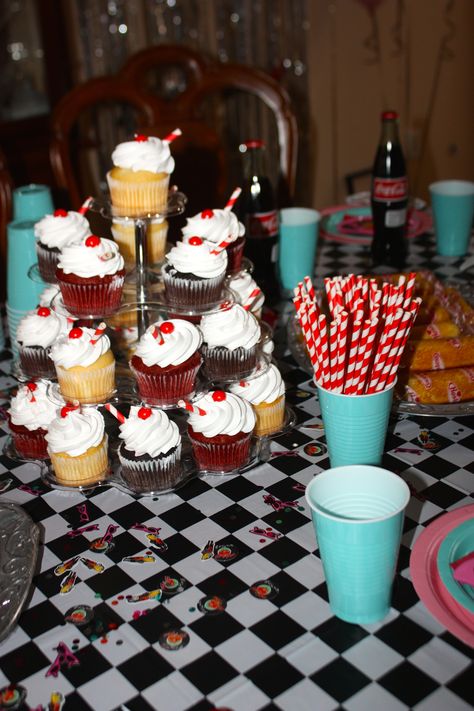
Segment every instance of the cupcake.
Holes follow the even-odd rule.
[[[262,313],[262,309],[265,299],[264,293],[260,291],[257,284],[249,272],[244,271],[240,271],[229,280],[228,286],[235,294],[239,303],[244,305],[250,302],[251,306],[250,311],[256,318],[261,319]],[[252,299],[252,294],[258,290],[259,294]]]
[[[70,486],[82,486],[96,483],[105,477],[109,468],[107,445],[103,416],[95,408],[88,408],[82,411],[78,407],[66,405],[61,409],[59,414],[50,424],[46,437],[48,445],[48,451],[56,478],[59,483]]]
[[[60,256],[59,263],[56,273],[65,308],[76,316],[85,318],[89,315],[106,316],[115,312],[120,305],[125,274],[124,261],[115,243],[107,239],[102,239],[94,235],[90,235],[80,243],[70,245],[64,248]]]
[[[181,399],[191,398],[195,393],[197,375],[202,362],[199,350],[201,343],[201,334],[193,324],[183,319],[173,319],[150,326],[139,341],[130,363],[130,368],[136,379],[140,397],[147,403],[160,406],[174,405]]]
[[[78,212],[57,209],[52,215],[47,215],[35,224],[34,231],[37,242],[38,267],[44,282],[56,283],[56,270],[62,249],[70,244],[81,241],[90,234],[90,228],[88,220]]]
[[[228,472],[241,468],[248,463],[250,456],[251,437],[255,424],[255,416],[251,406],[248,402],[231,393],[217,390],[210,392],[191,405],[192,411],[189,416],[188,425],[188,431],[195,459],[200,470],[212,472]]]
[[[230,242],[226,249],[228,260],[226,272],[231,273],[240,270],[245,240],[244,236],[245,230],[244,225],[239,221],[234,213],[226,209],[206,209],[187,220],[186,226],[182,229],[183,241],[188,241],[192,236],[197,236],[215,245],[225,241]]]
[[[149,264],[155,264],[161,262],[164,258],[168,228],[168,222],[162,218],[156,218],[150,220],[147,225],[147,259]],[[135,265],[136,259],[135,236],[135,227],[132,221],[119,220],[115,219],[112,223],[111,229],[113,237],[118,246],[126,264],[131,265]]]
[[[200,327],[203,337],[203,343],[201,351],[207,376],[212,380],[241,378],[249,375],[256,366],[260,352],[261,331],[260,326],[256,318],[239,304],[234,304],[229,308],[220,310],[208,315],[203,316]]]
[[[264,436],[277,432],[283,425],[285,414],[285,386],[278,368],[272,363],[268,369],[251,379],[239,381],[230,385],[231,392],[250,402],[256,417],[256,424],[254,434],[258,436]]]
[[[181,476],[181,437],[177,425],[169,419],[163,411],[146,407],[131,406],[129,417],[121,424],[119,436],[123,441],[119,448],[118,454],[122,470],[122,478],[133,490],[141,492],[150,492],[173,488]]]
[[[66,400],[77,401],[83,404],[95,404],[107,401],[115,389],[115,360],[111,350],[109,337],[104,334],[98,337],[94,329],[75,327],[65,336],[58,339],[51,349],[51,357],[54,363],[61,393]]]
[[[116,147],[112,154],[112,161],[114,166],[107,175],[107,180],[110,191],[113,213],[118,216],[137,216],[161,213],[167,206],[169,181],[170,174],[174,169],[174,160],[171,155],[169,142],[152,136],[137,135],[134,140],[121,143]]]
[[[198,237],[194,236],[186,242],[178,242],[166,256],[166,262],[162,269],[166,300],[172,307],[190,310],[200,310],[220,301],[225,278],[227,262],[226,250],[214,251],[214,246]]]
[[[54,378],[56,374],[54,365],[50,358],[51,347],[61,335],[65,335],[70,328],[66,318],[47,307],[40,307],[35,311],[31,311],[20,321],[17,331],[16,338],[18,343],[21,368],[24,374],[29,378]]]
[[[50,386],[48,382],[41,381],[39,382],[31,382],[21,386],[12,400],[8,411],[9,417],[9,424],[13,440],[17,453],[21,456],[28,459],[46,459],[48,455],[45,437],[50,424],[56,416],[61,403],[51,399],[48,391]]]

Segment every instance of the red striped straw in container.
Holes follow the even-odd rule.
[[[308,276],[295,288],[293,300],[314,372],[315,382],[336,393],[352,395],[372,394],[393,386],[401,358],[422,299],[412,297],[415,287],[416,273],[408,275],[400,275],[397,284],[386,282],[379,286],[376,280],[350,274],[344,277],[338,276],[324,280],[330,320],[321,312],[311,280]]]

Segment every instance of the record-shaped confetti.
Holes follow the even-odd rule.
[[[71,623],[77,627],[81,627],[88,624],[93,620],[94,616],[94,609],[87,605],[76,605],[68,610],[65,615],[65,621]]]
[[[310,442],[305,445],[303,449],[304,453],[310,456],[321,456],[327,454],[327,447],[324,443],[314,442]]]
[[[160,583],[160,587],[164,594],[170,596],[174,595],[183,591],[185,582],[183,578],[176,578],[169,576],[165,576]]]
[[[0,711],[13,711],[21,706],[25,700],[26,696],[26,689],[19,685],[10,685],[0,689]]]
[[[279,590],[271,581],[267,580],[258,581],[251,586],[249,590],[252,595],[257,598],[260,599],[270,600],[276,597],[279,592]]]
[[[113,541],[108,541],[101,537],[102,538],[97,538],[91,541],[89,548],[92,551],[98,553],[103,553],[105,554],[109,552],[113,549],[114,545]]]
[[[236,546],[232,544],[216,544],[214,548],[214,558],[222,562],[226,562],[234,560],[238,556],[239,552]]]
[[[205,596],[199,600],[197,606],[200,612],[211,616],[216,615],[223,613],[226,608],[227,603],[223,598],[216,596]]]
[[[170,630],[162,634],[159,638],[159,643],[162,648],[171,651],[176,651],[186,646],[189,642],[189,636],[187,632],[183,630],[175,629],[177,630]]]

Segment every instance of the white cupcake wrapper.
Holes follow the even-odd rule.
[[[83,485],[93,483],[99,481],[107,474],[109,467],[107,448],[108,437],[105,435],[101,445],[93,452],[89,454],[83,455],[79,458],[71,457],[59,457],[49,449],[49,453],[56,478],[60,482],[69,485]]]
[[[90,370],[86,369],[82,372],[73,372],[60,366],[55,366],[62,398],[72,401],[77,400],[82,404],[94,404],[106,402],[115,390],[115,361],[105,367],[95,370]]]
[[[128,216],[132,217],[147,214],[158,214],[163,212],[167,207],[169,183],[169,174],[162,178],[148,181],[138,182],[114,179],[109,172],[107,175],[107,180],[110,191],[113,213],[118,216]]]

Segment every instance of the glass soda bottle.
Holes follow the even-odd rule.
[[[278,215],[274,190],[265,168],[265,143],[259,139],[247,141],[239,147],[243,157],[243,165],[244,177],[241,194],[236,207],[239,218],[245,226],[246,232],[245,254],[254,264],[253,276],[265,295],[267,304],[273,304],[279,300],[279,287],[276,275],[275,267],[278,232]]]
[[[371,249],[373,266],[382,265],[402,269],[405,264],[407,253],[406,231],[407,223],[408,184],[404,157],[399,138],[398,127],[398,114],[394,111],[384,111],[381,116],[381,135],[375,158],[372,175],[371,203],[374,235]]]

